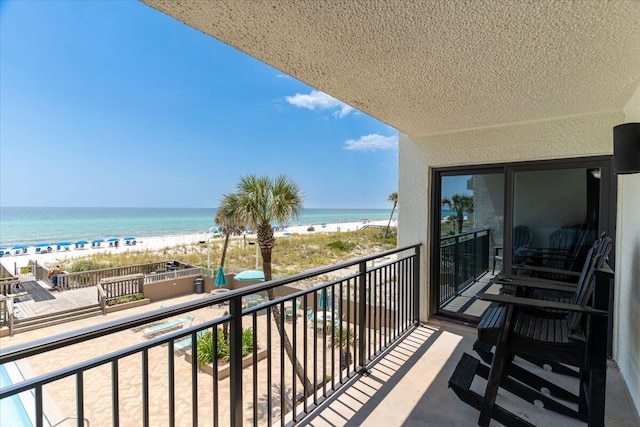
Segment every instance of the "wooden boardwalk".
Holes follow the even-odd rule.
[[[15,314],[16,318],[20,319],[58,312],[60,311],[85,307],[98,304],[97,289],[95,285],[90,287],[65,291],[61,292],[50,290],[50,286],[45,282],[39,279],[38,283],[55,297],[55,299],[37,302],[31,300],[15,303]]]

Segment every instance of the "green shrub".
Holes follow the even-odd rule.
[[[346,350],[347,346],[347,341],[351,345],[355,345],[355,337],[354,330],[349,328],[343,327],[342,330],[339,326],[335,326],[334,337],[333,343],[335,347],[340,347]]]
[[[213,354],[214,347],[213,342],[212,333],[209,329],[205,334],[198,338],[197,345],[197,359],[199,367],[212,363],[214,359]],[[228,362],[230,358],[230,352],[229,341],[224,339],[222,330],[219,328],[217,335],[217,360],[219,361]],[[253,333],[252,329],[244,329],[242,332],[242,357],[246,356],[253,352]]]
[[[107,303],[108,306],[113,306],[119,304],[135,301],[144,299],[144,295],[142,293],[138,293],[136,294],[118,297],[117,298],[108,300]]]
[[[328,245],[329,248],[339,251],[344,252],[352,251],[355,247],[355,243],[350,242],[346,242],[342,240],[337,240],[330,242]]]

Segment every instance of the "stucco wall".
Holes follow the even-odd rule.
[[[432,211],[429,205],[430,183],[430,168],[437,167],[604,155],[612,154],[612,127],[627,121],[640,121],[640,88],[623,111],[611,112],[543,121],[512,124],[507,126],[486,128],[422,137],[400,136],[399,155],[400,160],[399,177],[399,194],[404,195],[399,221],[399,245],[413,243],[418,239],[425,244],[422,271],[422,284],[425,296],[421,309],[421,316],[424,321],[429,316],[427,303],[429,290],[428,271],[427,223]],[[640,407],[640,279],[640,174],[618,177],[618,187],[616,291],[617,307],[614,342],[614,354],[632,396],[636,409]]]
[[[614,331],[614,357],[618,364],[635,404],[636,409],[640,416],[640,174],[618,176],[618,202],[617,221],[618,225],[616,247],[617,258],[615,288],[616,292],[616,313]],[[640,122],[640,86],[627,104],[624,110],[625,118],[624,122]]]

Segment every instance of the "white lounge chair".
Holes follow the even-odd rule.
[[[193,321],[194,317],[195,316],[189,315],[184,318],[179,318],[168,320],[159,324],[148,327],[143,330],[143,336],[150,337],[158,335],[182,328],[186,323],[189,327]]]
[[[192,338],[193,337],[189,336],[187,337],[182,339],[174,343],[174,351],[177,352],[183,352],[191,348],[192,346]],[[202,330],[197,333],[197,339],[204,335],[206,332],[206,330]]]

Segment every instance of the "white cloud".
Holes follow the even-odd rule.
[[[374,151],[396,149],[398,144],[398,136],[390,136],[386,137],[378,134],[371,134],[363,136],[356,140],[347,140],[344,147],[346,150],[359,151]]]
[[[283,74],[276,74],[277,79],[278,78],[291,79],[291,76]]]
[[[286,97],[286,101],[291,104],[298,107],[313,110],[317,109],[322,110],[338,109],[333,113],[333,117],[340,118],[344,117],[355,109],[323,92],[315,90],[311,90],[310,94],[302,94],[298,93],[295,95]]]

